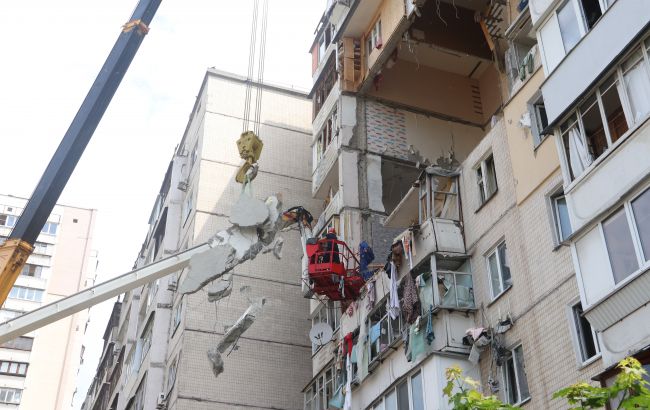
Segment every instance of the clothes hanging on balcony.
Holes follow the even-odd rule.
[[[420,314],[421,306],[418,294],[418,290],[410,272],[405,275],[405,276],[402,282],[403,294],[401,309],[404,314],[404,318],[408,324],[413,324]]]
[[[368,312],[372,310],[374,308],[376,301],[376,281],[377,280],[373,279],[367,283],[367,296],[366,307]]]
[[[425,335],[428,344],[431,345],[431,344],[435,338],[435,336],[433,330],[433,309],[434,311],[433,305],[430,305],[429,310],[427,317],[427,323]]]
[[[371,326],[369,334],[369,339],[370,343],[375,343],[377,339],[379,339],[381,332],[380,326],[380,322],[379,322],[372,326]]]
[[[351,384],[353,376],[351,357],[348,355],[346,358],[346,378],[345,395],[343,409],[346,410],[351,410],[352,406],[352,393]]]
[[[375,257],[372,249],[366,241],[362,241],[359,246],[359,271],[364,280],[369,280],[373,276],[373,272],[369,270],[368,265],[373,261]]]
[[[389,297],[387,303],[388,304],[387,309],[390,316],[393,320],[397,319],[399,315],[400,311],[400,304],[398,296],[397,283],[397,278],[398,274],[397,272],[397,268],[394,262],[391,262],[391,269],[390,282]]]
[[[414,252],[413,245],[412,235],[411,231],[407,231],[402,238],[403,249],[407,259],[409,263],[409,268],[413,270],[413,256]]]

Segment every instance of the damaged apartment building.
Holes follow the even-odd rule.
[[[554,391],[580,380],[594,380],[625,354],[647,351],[647,321],[641,325],[648,293],[629,283],[644,281],[644,207],[642,182],[648,173],[644,150],[630,141],[627,156],[614,166],[615,150],[635,126],[640,139],[647,112],[648,41],[643,36],[649,14],[643,0],[506,1],[502,0],[333,0],[328,2],[311,49],[313,65],[313,151],[312,195],[323,204],[312,230],[316,238],[337,236],[337,241],[322,239],[308,247],[303,293],[311,298],[310,313],[314,328],[322,329],[322,321],[332,329],[332,341],[312,340],[313,379],[304,383],[304,409],[438,409],[450,407],[442,393],[446,367],[460,366],[465,374],[481,381],[481,390],[509,403],[538,409],[563,408],[567,403],[552,399]],[[317,278],[323,263],[339,262],[322,256],[337,246],[344,264],[349,264],[348,250],[365,252],[368,244],[375,255],[361,286],[342,282],[340,294],[332,294]],[[634,14],[634,25],[619,37],[606,35]],[[362,274],[367,262],[353,260],[347,275]],[[623,170],[621,161],[634,163],[634,176]],[[599,65],[591,68],[591,52],[600,55]],[[580,184],[574,161],[579,172],[593,175]],[[620,55],[616,68],[610,65],[612,55]],[[622,336],[633,329],[639,340]],[[608,52],[597,50],[599,42],[606,43]],[[590,76],[580,74],[587,64]],[[632,82],[638,89],[624,91]]]
[[[309,302],[301,297],[301,279],[295,274],[300,268],[300,237],[293,231],[283,235],[285,242],[282,260],[266,254],[231,271],[231,285],[220,293],[231,295],[214,302],[214,287],[210,285],[195,293],[182,295],[181,291],[187,268],[125,294],[116,304],[104,335],[104,349],[96,374],[83,406],[84,410],[220,409],[249,408],[298,409],[302,407],[302,385],[311,377],[309,332],[310,322],[304,318]],[[243,187],[234,180],[241,162],[236,143],[241,133],[247,86],[251,81],[239,76],[209,69],[204,78],[186,129],[166,172],[149,220],[149,230],[135,264],[137,268],[207,242],[218,232],[229,226],[229,218]],[[300,204],[314,209],[317,203],[310,195],[310,101],[305,93],[288,88],[253,82],[252,98],[263,92],[259,121],[259,134],[265,144],[253,190],[255,198],[279,194],[285,207]],[[264,309],[246,333],[237,338],[223,355],[223,373],[216,378],[207,353],[216,347],[251,304],[251,299],[265,297]],[[288,152],[295,161],[283,161]]]

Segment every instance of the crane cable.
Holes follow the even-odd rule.
[[[251,121],[250,114],[252,98],[255,57],[257,49],[258,16],[259,12],[259,0],[254,0],[250,42],[249,47],[248,74],[247,72],[246,92],[244,105],[243,128],[243,133],[249,130]],[[255,107],[252,120],[254,133],[259,136],[262,95],[262,84],[264,76],[265,53],[268,10],[268,0],[263,0],[260,31],[260,42],[259,47],[257,80],[255,86],[256,90]]]

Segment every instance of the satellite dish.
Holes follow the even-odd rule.
[[[321,346],[327,343],[331,340],[333,335],[333,331],[331,327],[326,323],[321,322],[314,325],[310,330],[309,335],[311,342],[315,345]]]

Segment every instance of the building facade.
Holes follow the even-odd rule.
[[[219,302],[209,302],[205,291],[183,296],[176,290],[185,273],[181,271],[123,295],[105,332],[105,351],[83,407],[88,410],[103,409],[225,409],[240,408],[279,409],[301,409],[303,405],[302,386],[310,377],[310,345],[308,335],[311,322],[304,317],[309,303],[301,296],[301,279],[297,274],[302,254],[299,235],[294,231],[284,233],[283,257],[279,260],[270,255],[263,255],[234,269],[232,294]],[[210,69],[206,74],[185,132],[170,163],[150,218],[150,229],[135,264],[137,268],[208,241],[219,231],[229,226],[228,217],[242,190],[234,178],[241,163],[236,143],[241,133],[247,82],[244,78]],[[305,93],[291,89],[263,84],[259,134],[264,143],[258,174],[252,186],[253,194],[260,199],[279,192],[286,209],[297,204],[312,208],[318,203],[310,197],[310,101]],[[266,296],[263,314],[237,342],[235,349],[224,354],[224,372],[215,378],[207,353],[245,311],[252,297]],[[256,99],[259,85],[253,83],[252,102]]]
[[[65,409],[70,407],[75,390],[75,379],[83,352],[82,340],[87,318],[87,312],[82,312],[0,345],[0,408],[15,409]],[[5,321],[37,308],[41,305],[51,303],[94,284],[97,259],[91,247],[96,214],[96,210],[56,205],[36,241],[34,249],[4,304],[0,310],[0,320]],[[5,241],[26,203],[26,199],[0,194],[0,240]]]
[[[548,120],[548,133],[553,134],[561,166],[561,180],[565,197],[565,222],[571,233],[564,240],[570,247],[580,295],[581,310],[585,319],[599,336],[599,348],[605,370],[595,378],[605,384],[610,384],[616,373],[614,365],[629,354],[638,357],[646,368],[650,368],[650,337],[647,283],[650,277],[647,271],[650,252],[647,247],[650,230],[647,223],[650,195],[648,190],[650,170],[646,159],[650,105],[650,19],[647,2],[635,0],[579,1],[537,1],[533,21],[541,47],[546,78],[541,87]]]
[[[546,48],[558,46],[545,41],[542,20],[564,18],[547,10],[540,21],[541,8],[562,5],[560,1],[473,2],[472,1],[329,1],[313,45],[313,163],[312,194],[327,204],[313,232],[320,237],[332,226],[353,251],[365,240],[373,247],[378,268],[383,267],[392,248],[401,244],[400,293],[410,277],[419,282],[420,321],[413,324],[403,314],[394,320],[387,312],[390,281],[383,268],[378,270],[366,286],[371,298],[365,292],[342,311],[340,302],[312,299],[310,314],[314,324],[326,321],[334,331],[333,342],[313,346],[313,378],[305,388],[305,409],[337,408],[338,392],[345,379],[339,344],[347,334],[354,339],[354,377],[351,388],[353,409],[439,409],[449,407],[442,392],[445,368],[456,365],[481,382],[482,390],[507,402],[534,408],[565,408],[566,403],[551,398],[554,392],[576,381],[592,379],[612,363],[604,349],[604,336],[590,318],[572,242],[579,224],[573,220],[565,160],[550,135],[554,119],[545,94],[559,92],[565,85],[554,85]],[[589,1],[569,1],[573,11],[590,7]],[[565,81],[577,75],[577,65],[588,57],[582,55]],[[641,2],[630,1],[633,12],[640,13]],[[422,349],[422,332],[433,335]],[[570,54],[556,67],[556,73],[570,58]]]

